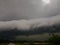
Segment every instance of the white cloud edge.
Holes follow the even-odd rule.
[[[34,28],[44,26],[50,26],[56,24],[60,24],[60,15],[56,15],[58,16],[55,16],[47,18],[34,19],[26,20],[22,19],[24,20],[18,20],[6,21],[0,21],[0,29],[14,29],[15,28],[25,30],[29,30],[30,28]]]

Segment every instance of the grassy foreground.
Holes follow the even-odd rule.
[[[4,43],[0,43],[0,45],[48,45],[48,43],[10,43],[12,44]]]

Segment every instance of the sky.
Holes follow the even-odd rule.
[[[1,31],[9,29],[15,29],[15,28],[22,31],[25,30],[29,30],[27,31],[34,29],[42,27],[47,27],[47,28],[54,25],[57,25],[55,26],[60,25],[60,15],[55,15],[57,16],[53,16],[48,18],[40,18],[27,20],[23,19],[25,20],[18,20],[6,21],[0,21],[0,30],[1,28],[0,32]]]
[[[17,20],[26,19],[26,20],[30,19],[34,19],[39,18],[48,17],[55,16],[60,14],[60,0],[0,0],[0,21],[4,21]]]
[[[24,29],[29,30],[31,28],[35,28],[43,26],[48,26],[56,24],[60,24],[60,0],[0,0],[0,29],[15,29],[13,28],[21,29],[26,30]]]

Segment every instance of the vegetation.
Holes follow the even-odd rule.
[[[52,44],[53,45],[60,45],[60,36],[52,34],[52,38],[51,36],[48,41],[49,41],[50,45]]]
[[[58,35],[57,34],[53,34],[52,33],[49,35],[50,36],[49,39],[47,41],[33,41],[33,40],[29,41],[28,40],[25,40],[23,41],[23,40],[8,40],[8,39],[0,39],[0,45],[8,45],[9,43],[14,43],[15,45],[37,45],[38,44],[38,45],[60,45],[60,36],[59,36],[60,34]],[[34,38],[34,35],[33,38]],[[39,35],[38,35],[39,36]],[[46,35],[45,36],[46,36]],[[48,35],[47,36],[48,36]],[[36,36],[35,36],[36,37]],[[39,38],[40,38],[40,37]],[[30,39],[30,38],[29,39]],[[32,38],[31,39],[32,39]]]

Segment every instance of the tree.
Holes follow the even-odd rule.
[[[56,45],[60,45],[60,36],[56,35],[52,35],[52,37],[51,37],[47,40],[51,43],[49,44]]]

